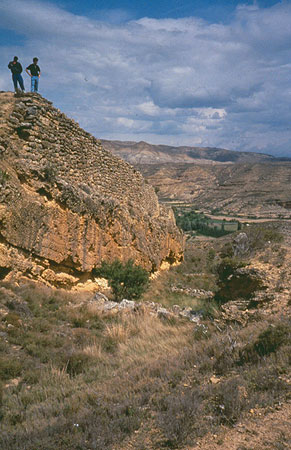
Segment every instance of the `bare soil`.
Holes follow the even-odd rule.
[[[291,414],[291,404],[287,403],[266,410],[262,409],[253,410],[246,416],[244,420],[237,424],[234,428],[230,429],[226,427],[222,427],[221,431],[215,435],[209,434],[202,439],[193,447],[184,450],[204,449],[205,450],[254,450],[289,449],[291,446],[291,430],[290,426]]]

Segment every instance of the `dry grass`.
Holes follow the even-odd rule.
[[[0,324],[0,408],[1,426],[0,449],[19,450],[93,450],[115,450],[128,447],[138,450],[172,448],[194,445],[197,438],[209,431],[215,432],[221,426],[231,426],[238,421],[252,408],[274,405],[288,398],[288,380],[290,376],[290,322],[286,317],[258,315],[256,323],[249,323],[244,327],[237,325],[227,326],[206,318],[199,326],[182,320],[171,321],[153,316],[144,309],[133,313],[100,312],[88,295],[54,290],[35,285],[15,286],[2,283],[0,293],[0,310],[4,312]],[[169,296],[169,285],[175,281],[195,288],[196,277],[189,277],[191,257],[184,265],[185,273],[177,268],[153,281],[150,300],[156,300],[156,294],[164,305],[173,301]],[[211,272],[205,249],[201,248],[194,264],[201,263],[201,270]],[[191,301],[191,307],[208,308],[201,300],[176,296],[175,303]],[[218,380],[217,384],[210,383],[213,376]],[[134,438],[141,435],[139,443]]]

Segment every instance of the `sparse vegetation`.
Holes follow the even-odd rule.
[[[289,320],[277,318],[267,323],[263,321],[242,328],[238,326],[223,330],[207,319],[198,325],[183,321],[173,323],[142,313],[115,314],[110,312],[101,313],[90,298],[34,286],[8,286],[2,283],[8,295],[1,295],[1,305],[8,310],[1,323],[0,330],[6,341],[0,363],[0,382],[5,386],[3,391],[1,448],[29,450],[35,448],[47,450],[57,448],[61,450],[85,448],[111,449],[146,423],[159,430],[158,448],[176,448],[191,443],[210,430],[215,431],[222,424],[231,425],[239,420],[249,408],[271,405],[286,398],[288,390],[285,378],[279,375],[288,373],[289,331]],[[11,290],[28,305],[20,312],[11,314]],[[217,384],[208,384],[212,375],[224,378]]]
[[[220,308],[208,295],[208,291],[219,292],[219,282],[226,282],[235,271],[247,268],[242,260],[222,251],[224,243],[215,239],[188,244],[183,263],[160,275],[141,296],[141,300],[156,301],[168,307],[174,304],[188,306],[199,314],[199,323],[192,323],[182,318],[171,320],[149,314],[144,307],[132,312],[100,311],[92,294],[71,293],[32,284],[13,285],[1,281],[0,286],[0,308],[3,314],[0,323],[0,411],[1,425],[0,448],[12,450],[69,450],[85,449],[116,450],[131,447],[139,450],[148,448],[184,450],[208,433],[216,433],[243,421],[251,411],[260,408],[274,408],[289,399],[290,361],[290,318],[280,314],[266,315],[257,310],[250,321],[243,323],[222,321]],[[131,297],[118,288],[118,296]],[[129,285],[136,279],[132,275]],[[118,264],[118,272],[124,265]]]
[[[278,224],[272,222],[264,224],[253,224],[248,228],[247,233],[250,244],[250,248],[251,252],[255,252],[262,249],[267,246],[271,244],[279,244],[283,242],[283,236],[281,232]]]
[[[7,171],[5,170],[0,169],[0,184],[1,186],[5,186],[6,183],[9,178],[9,175]]]

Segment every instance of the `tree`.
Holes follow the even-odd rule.
[[[96,268],[94,271],[94,275],[103,277],[107,279],[114,295],[116,301],[120,301],[125,298],[130,299],[138,299],[146,290],[149,284],[149,275],[147,271],[140,266],[134,264],[133,260],[129,259],[126,263],[116,260],[111,263],[103,261],[100,268]]]

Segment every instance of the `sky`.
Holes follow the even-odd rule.
[[[291,0],[241,0],[65,0],[0,0],[0,90],[12,90],[13,86],[7,64],[16,54],[25,69],[37,55],[42,73],[40,81],[40,93],[97,138],[127,141],[144,141],[155,144],[182,145],[223,148],[242,151],[253,151],[280,156],[291,156]],[[30,77],[23,73],[26,90],[30,89]]]

